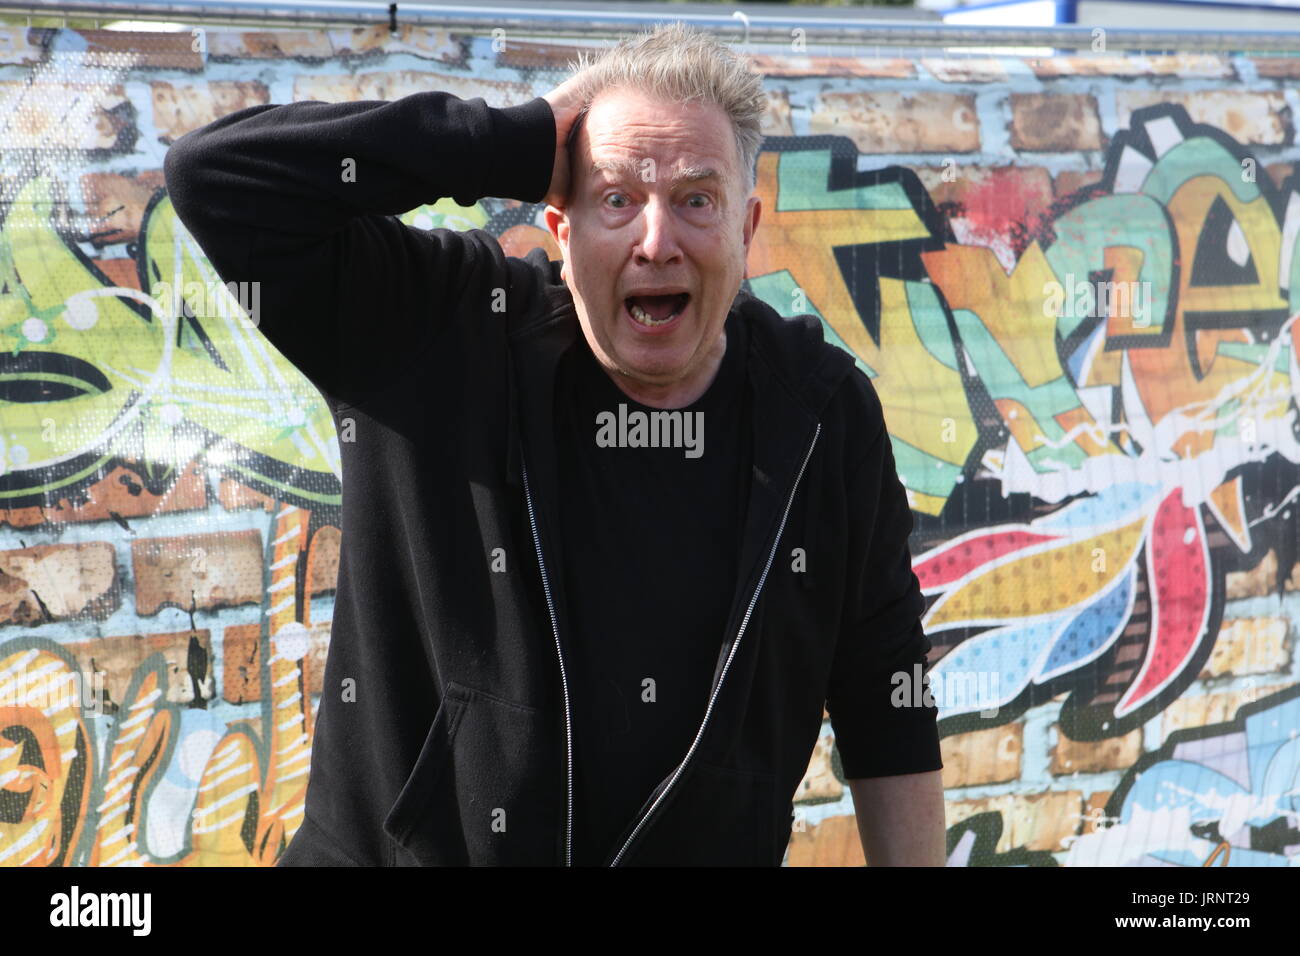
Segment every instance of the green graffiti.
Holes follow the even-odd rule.
[[[148,209],[135,256],[146,290],[114,286],[52,223],[51,183],[39,176],[21,188],[0,231],[0,326],[8,346],[0,358],[0,399],[3,409],[0,500],[10,505],[41,496],[51,504],[60,490],[102,473],[113,458],[147,462],[156,475],[167,476],[200,457],[249,483],[310,503],[339,504],[339,455],[333,421],[319,393],[258,333],[248,314],[249,297],[233,295],[177,220],[169,200],[161,195]]]
[[[809,314],[817,316],[821,323],[825,340],[854,355],[858,367],[871,378],[877,374],[859,357],[848,346],[821,313],[809,302],[802,313],[794,308],[798,283],[787,269],[748,280],[751,293],[768,304],[783,317],[790,318],[800,314]]]

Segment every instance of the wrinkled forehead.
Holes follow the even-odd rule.
[[[600,94],[574,124],[569,135],[570,153],[578,176],[587,182],[597,177],[603,180],[667,183],[671,187],[712,182],[724,184],[735,180],[739,163],[731,125],[720,107],[712,104],[662,102],[633,92],[625,101]],[[689,144],[679,150],[665,149],[652,136],[638,137],[635,132],[647,125],[653,129],[657,123],[667,136]],[[644,143],[644,152],[637,147]]]
[[[646,182],[665,182],[672,188],[682,185],[706,182],[720,183],[726,180],[729,171],[716,164],[690,162],[684,159],[678,160],[666,168],[660,168],[653,156],[636,158],[597,158],[585,164],[588,177],[600,176],[606,173],[606,177],[615,181],[634,179]]]

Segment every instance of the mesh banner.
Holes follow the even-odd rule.
[[[874,381],[915,520],[910,552],[928,604],[923,623],[934,646],[931,692],[940,708],[950,865],[1288,866],[1300,848],[1300,701],[1292,621],[1300,585],[1300,444],[1296,417],[1300,203],[1293,112],[1300,59],[1215,55],[970,56],[868,49],[855,57],[755,52],[770,98],[756,187],[765,209],[749,258],[747,288],[785,315],[812,314]],[[556,86],[577,47],[411,27],[346,30],[151,33],[15,28],[0,29],[0,865],[271,865],[300,824],[340,552],[339,438],[321,395],[258,332],[245,296],[224,287],[169,205],[161,169],[167,147],[185,132],[254,103],[387,99],[432,88],[506,107]],[[862,864],[851,799],[827,721],[796,800],[787,865]],[[413,227],[487,228],[513,256],[541,245],[559,257],[537,206],[490,198],[466,208],[449,199],[401,215]]]

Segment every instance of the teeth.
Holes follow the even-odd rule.
[[[653,327],[660,326],[672,321],[679,313],[680,309],[674,311],[667,318],[660,320],[655,319],[637,305],[633,304],[629,304],[629,310],[632,316],[641,324]]]

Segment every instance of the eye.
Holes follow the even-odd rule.
[[[613,193],[606,197],[607,201],[617,198],[622,198],[626,199],[626,195],[621,193]],[[623,206],[619,205],[613,208],[623,208]]]
[[[711,200],[709,196],[701,193],[702,194],[693,194],[690,198],[690,200],[694,200],[698,199],[703,200],[706,202],[710,202]],[[701,206],[697,206],[694,208],[704,208]]]

